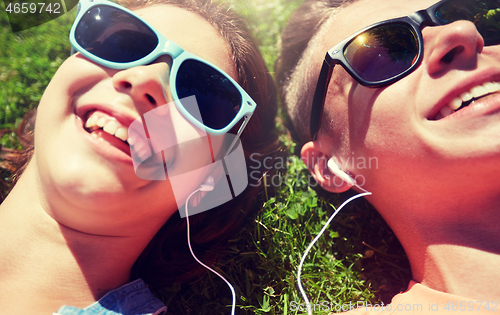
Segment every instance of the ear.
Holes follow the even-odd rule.
[[[340,193],[349,190],[352,186],[330,171],[327,165],[329,160],[332,157],[322,151],[322,149],[316,141],[310,141],[303,146],[301,150],[301,157],[304,162],[315,179],[325,190],[336,193]]]
[[[191,207],[196,207],[198,206],[205,195],[207,193],[204,191],[197,191],[199,192],[195,193],[193,197],[189,200],[190,206]]]

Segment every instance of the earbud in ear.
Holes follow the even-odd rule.
[[[355,185],[356,183],[355,179],[349,176],[346,172],[342,171],[340,167],[334,159],[334,157],[330,158],[327,164],[327,166],[331,173],[332,173],[343,180],[343,181],[347,183],[351,186]]]
[[[212,191],[214,188],[214,178],[211,176],[209,176],[205,182],[200,186],[199,190],[202,191]]]

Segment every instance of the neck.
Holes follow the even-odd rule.
[[[476,195],[470,194],[471,198],[454,196],[441,204],[428,198],[422,198],[423,202],[409,202],[406,206],[402,204],[383,213],[386,218],[403,245],[410,261],[414,280],[423,284],[433,289],[467,298],[485,301],[496,301],[500,295],[500,274],[497,269],[500,264],[500,198],[497,194],[486,198],[480,198]],[[409,214],[403,219],[396,214]]]
[[[60,224],[48,215],[42,204],[41,191],[37,186],[35,167],[28,167],[13,190],[0,207],[0,242],[0,304],[2,308],[0,314],[12,314],[31,313],[35,310],[41,314],[50,314],[58,310],[63,305],[70,305],[83,308],[96,301],[109,291],[129,281],[132,266],[148,242],[149,238],[101,236],[88,234],[73,230]]]

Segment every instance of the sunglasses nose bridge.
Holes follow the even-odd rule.
[[[181,47],[174,43],[168,40],[167,39],[163,45],[161,52],[163,54],[169,55],[172,59],[175,59],[176,58],[184,52],[184,51]]]
[[[408,16],[408,18],[409,18],[422,28],[426,26],[433,25],[435,25],[434,24],[431,17],[427,11],[428,10],[420,10]]]

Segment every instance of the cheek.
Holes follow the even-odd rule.
[[[376,106],[376,102],[380,95],[381,90],[368,88],[362,86],[357,82],[349,77],[342,76],[331,81],[327,97],[328,103],[325,105],[328,110],[324,113],[324,117],[322,122],[325,126],[324,132],[328,133],[335,143],[339,144],[339,154],[352,155],[354,150],[359,154],[369,146],[369,142],[378,145],[385,135],[388,125],[387,118],[392,121],[392,113],[387,107],[381,106]]]
[[[384,88],[369,88],[361,85],[349,76],[343,68],[336,67],[330,83],[327,98],[328,103],[324,107],[328,109],[322,122],[325,126],[324,132],[328,134],[338,146],[338,153],[349,156],[375,157],[389,161],[418,155],[423,143],[419,137],[421,133],[422,123],[417,102],[419,76],[408,77]]]
[[[35,153],[34,158],[39,164],[38,166],[42,173],[52,168],[52,164],[61,163],[60,159],[65,151],[61,151],[67,144],[71,146],[71,143],[63,141],[67,138],[64,137],[63,126],[67,127],[69,122],[67,118],[71,111],[71,99],[67,91],[68,86],[61,82],[65,81],[64,71],[61,67],[49,84],[44,93],[37,109],[36,123],[34,132],[35,136]]]
[[[415,92],[411,89],[410,85],[402,84],[376,89],[367,88],[360,86],[353,86],[350,92],[349,122],[350,128],[349,150],[346,156],[357,162],[354,167],[357,174],[363,175],[366,182],[372,182],[383,183],[385,179],[395,178],[403,174],[409,174],[412,168],[424,162],[423,156],[427,154],[427,145],[425,141],[422,122],[416,106]]]
[[[71,103],[72,96],[71,87],[74,86],[74,77],[80,77],[80,74],[73,73],[72,75],[70,70],[73,64],[70,60],[66,60],[59,68],[45,90],[40,101],[37,111],[37,126],[41,120],[44,124],[48,121],[56,122],[54,120],[62,121],[65,115],[67,115],[72,112]]]
[[[59,68],[50,82],[44,94],[44,96],[52,85],[53,89],[57,93],[57,97],[66,97],[70,98],[83,88],[92,86],[104,78],[109,77],[109,74],[106,69],[90,61],[79,53],[76,53],[65,60]],[[51,96],[54,96],[54,92],[50,92]]]
[[[148,132],[154,147],[156,142],[162,144],[158,147],[164,150],[168,174],[175,174],[184,173],[188,168],[193,169],[197,167],[211,162],[211,149],[209,144],[208,135],[205,131],[197,127],[187,120],[177,107],[173,101],[164,106],[168,109],[164,126],[160,126],[160,128],[151,129],[148,118],[149,113],[145,114],[146,124],[148,127]],[[158,141],[153,140],[157,137]]]
[[[326,134],[331,138],[332,143],[334,143],[338,154],[346,153],[350,151],[351,131],[352,131],[350,117],[352,117],[349,107],[350,101],[350,91],[352,86],[356,84],[345,70],[341,67],[336,67],[330,80],[323,110],[321,125],[321,133]]]
[[[360,87],[359,93],[355,93],[355,97],[360,94],[364,96],[361,101],[357,102],[360,108],[354,108],[353,115],[357,115],[360,117],[355,121],[358,125],[356,130],[357,134],[357,138],[364,138],[367,147],[372,149],[374,153],[387,151],[396,154],[408,153],[416,148],[419,142],[418,137],[418,131],[421,125],[420,116],[417,109],[414,92],[405,84],[395,84],[385,88],[371,89]]]
[[[210,136],[204,131],[190,123],[181,113],[173,101],[169,103],[145,114],[144,113],[145,123],[152,145],[155,152],[162,152],[165,160],[167,176],[171,180],[176,199],[178,199],[181,205],[189,193],[193,191],[205,180],[208,175],[202,169],[211,164],[216,157],[221,147],[220,139],[218,137]],[[162,171],[165,171],[162,164]]]

